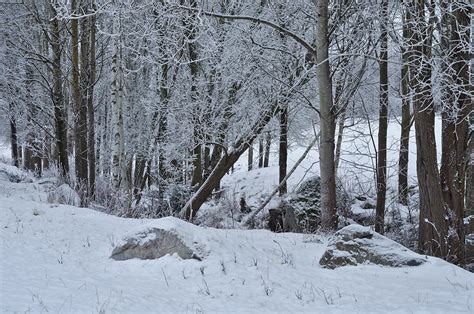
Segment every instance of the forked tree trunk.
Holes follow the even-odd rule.
[[[445,205],[439,177],[434,126],[435,115],[432,92],[431,71],[431,44],[432,29],[425,18],[425,6],[423,0],[417,0],[411,8],[414,13],[414,20],[413,35],[411,39],[411,49],[410,64],[413,68],[413,84],[415,92],[414,99],[415,124],[417,155],[417,174],[419,190],[420,204],[419,229],[419,249],[422,253],[447,258],[447,226]]]
[[[384,0],[381,5],[381,20],[380,55],[379,67],[380,83],[380,90],[379,99],[380,103],[379,116],[378,144],[377,169],[377,197],[376,206],[375,231],[381,234],[384,234],[384,222],[386,195],[387,149],[388,108],[388,54],[387,50],[388,42],[387,26],[388,20],[388,0]]]
[[[337,229],[338,222],[336,206],[335,164],[334,153],[335,144],[334,142],[336,121],[335,123],[335,111],[333,105],[332,85],[330,71],[330,67],[328,58],[329,54],[328,12],[329,0],[321,0],[317,2],[316,11],[316,54],[317,74],[319,90],[320,112],[320,165],[321,187],[321,226],[323,230],[333,230]]]

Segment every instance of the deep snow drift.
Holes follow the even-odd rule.
[[[429,258],[422,266],[393,268],[371,265],[348,266],[331,270],[323,268],[318,264],[328,241],[327,237],[313,235],[274,233],[264,230],[232,230],[204,229],[174,219],[150,220],[125,219],[107,215],[88,209],[46,203],[47,197],[38,181],[13,183],[5,176],[0,176],[1,276],[0,304],[2,312],[100,312],[153,313],[174,312],[190,313],[231,312],[282,312],[286,313],[305,312],[339,312],[343,313],[364,312],[430,312],[449,313],[474,311],[474,274],[435,258]],[[176,255],[163,257],[157,260],[136,260],[116,261],[110,258],[113,248],[129,233],[154,226],[178,229],[204,245],[209,254],[201,261],[193,259],[183,260]]]

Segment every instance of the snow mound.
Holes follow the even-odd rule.
[[[81,205],[81,201],[80,197],[77,192],[72,189],[68,184],[62,184],[54,190],[48,194],[48,202],[51,203],[63,204],[68,205],[72,205],[78,207]]]
[[[33,182],[33,181],[29,176],[27,172],[23,171],[18,168],[17,167],[1,163],[0,164],[0,176],[2,176],[6,179],[11,182],[16,183],[24,182],[29,183]]]
[[[370,230],[370,228],[354,224],[339,230],[329,242],[328,247],[319,262],[322,267],[332,269],[348,265],[354,265],[370,263],[375,264],[394,267],[411,266],[419,266],[427,261],[420,255],[389,239],[381,235]]]
[[[113,249],[111,257],[116,260],[126,260],[135,258],[142,259],[157,259],[166,255],[171,255],[176,254],[183,259],[196,259],[202,261],[209,253],[208,246],[206,242],[196,236],[202,229],[191,224],[172,217],[167,217],[152,222],[142,227],[129,235],[124,236],[123,240]]]

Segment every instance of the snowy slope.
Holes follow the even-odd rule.
[[[411,268],[391,268],[369,265],[328,270],[320,267],[318,263],[327,242],[326,237],[297,234],[275,234],[265,230],[229,230],[205,229],[170,219],[158,220],[139,220],[118,218],[87,209],[45,203],[46,197],[38,183],[12,183],[0,176],[1,276],[0,307],[2,312],[99,313],[117,312],[122,313],[256,313],[271,312],[294,313],[298,312],[325,313],[381,312],[470,313],[474,312],[474,275],[433,257],[423,266]],[[174,224],[205,242],[210,253],[203,261],[183,260],[176,256],[167,256],[157,260],[139,260],[115,261],[109,258],[115,244],[130,231],[151,225],[170,227]]]
[[[371,121],[369,125],[365,120],[350,126],[345,129],[341,150],[341,158],[338,171],[338,175],[344,184],[344,188],[353,193],[367,196],[372,193],[375,197],[375,162],[378,127],[378,121]],[[234,168],[234,173],[223,178],[222,185],[227,187],[231,194],[236,194],[238,199],[243,193],[251,205],[258,206],[261,196],[271,192],[278,184],[278,143],[273,139],[269,167],[256,169],[258,162],[258,145],[254,145],[254,170],[248,171],[247,163],[248,156],[246,151],[237,162]],[[387,187],[393,191],[397,191],[400,125],[396,118],[392,118],[388,124],[387,147]],[[289,192],[293,191],[303,180],[319,174],[319,157],[318,148],[314,147],[288,181]],[[416,168],[416,152],[415,131],[413,126],[410,135],[409,148],[408,185],[417,185]],[[307,147],[295,144],[289,148],[288,157],[288,170],[292,168]],[[435,133],[438,146],[438,159],[440,162],[441,124],[441,119],[437,116],[435,120]]]

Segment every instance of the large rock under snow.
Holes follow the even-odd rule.
[[[70,205],[78,207],[81,205],[81,199],[78,193],[68,185],[69,184],[64,183],[48,194],[48,202],[51,203]]]
[[[171,217],[159,219],[152,223],[143,227],[139,230],[124,237],[122,241],[113,250],[111,257],[116,260],[126,260],[135,258],[142,259],[157,259],[166,255],[171,255],[176,254],[183,259],[192,259],[201,260],[207,256],[207,247],[204,242],[194,238],[192,230],[199,227]]]
[[[370,228],[352,224],[338,231],[330,241],[327,249],[320,260],[320,265],[326,268],[332,269],[348,265],[368,264],[368,263],[394,267],[409,266],[417,266],[422,264],[427,261],[423,256],[411,251],[403,246],[377,233],[370,230]]]

